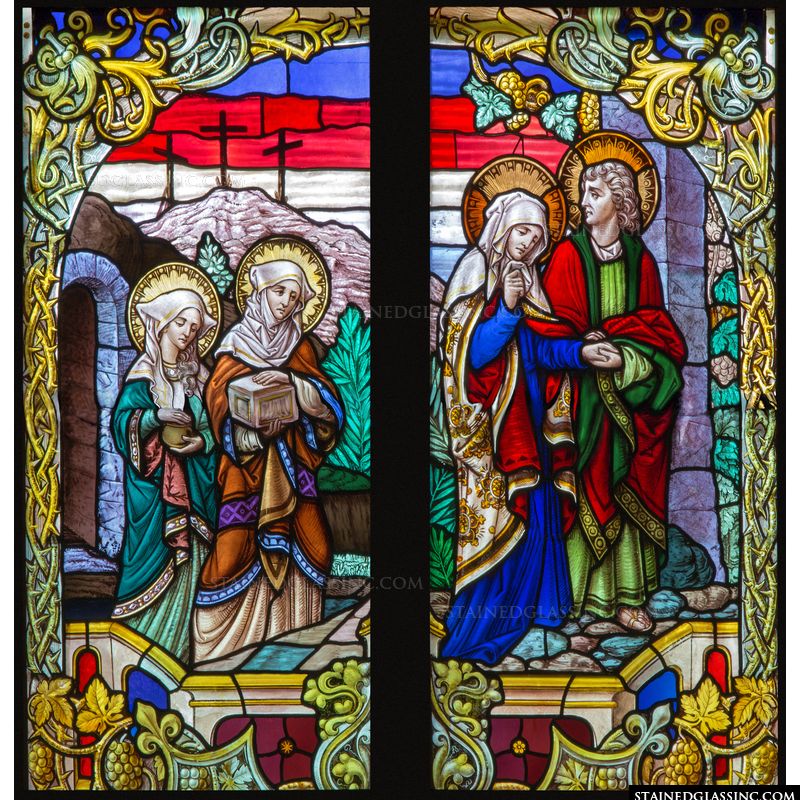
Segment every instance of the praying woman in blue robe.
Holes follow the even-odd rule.
[[[477,247],[466,254],[454,272],[445,298],[444,385],[459,495],[459,522],[455,595],[445,625],[447,633],[439,654],[446,658],[461,658],[493,665],[502,660],[533,626],[558,628],[573,609],[565,546],[561,495],[574,491],[574,449],[569,411],[570,374],[592,367],[604,367],[616,350],[609,342],[584,342],[553,317],[541,288],[536,262],[548,248],[547,210],[542,202],[523,191],[499,194],[487,208],[485,224]]]

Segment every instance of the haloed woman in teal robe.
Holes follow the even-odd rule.
[[[189,625],[198,576],[212,540],[217,511],[215,474],[218,459],[201,395],[208,373],[198,358],[197,342],[215,323],[197,292],[179,288],[135,307],[145,326],[144,353],[133,363],[113,413],[112,431],[116,446],[125,459],[125,494],[126,524],[121,557],[121,572],[113,618],[125,623],[185,663],[190,661]]]

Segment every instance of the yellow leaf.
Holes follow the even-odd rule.
[[[52,681],[51,680],[49,692],[50,696],[66,696],[70,690],[71,686],[71,680],[68,678],[57,678]]]
[[[108,720],[114,722],[121,718],[124,704],[124,696],[120,692],[111,696],[106,717]]]
[[[730,725],[730,719],[722,709],[717,710],[704,716],[701,722],[701,731],[705,734],[712,732],[718,732],[726,730]]]
[[[50,699],[54,717],[58,723],[68,728],[73,727],[74,715],[74,711],[66,699],[62,695],[58,695]]]
[[[720,692],[715,682],[711,678],[706,678],[699,686],[697,692],[697,701],[702,715],[706,715],[714,712],[720,706]]]
[[[106,725],[102,717],[93,711],[89,710],[83,710],[78,714],[77,721],[77,726],[78,730],[84,733],[100,733],[105,729]]]
[[[35,724],[39,727],[43,726],[47,721],[51,714],[51,709],[50,704],[44,696],[37,694],[31,699],[30,706],[31,710],[33,713]]]
[[[108,692],[104,683],[101,679],[96,677],[90,683],[86,691],[85,697],[88,709],[101,717],[105,715],[109,699]]]
[[[681,699],[682,717],[693,727],[698,728],[704,736],[713,731],[722,731],[728,728],[730,724],[730,719],[726,710],[720,707],[721,697],[719,689],[714,681],[710,678],[706,678],[697,689],[694,695],[683,695]]]
[[[733,707],[733,722],[736,727],[741,727],[751,719],[754,711],[755,703],[751,696],[746,695],[736,701]]]

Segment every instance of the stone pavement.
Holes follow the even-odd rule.
[[[704,588],[678,591],[662,588],[651,597],[646,607],[655,624],[648,633],[635,633],[625,629],[614,620],[600,620],[589,614],[568,622],[555,631],[533,626],[505,659],[494,665],[478,664],[482,668],[504,671],[546,671],[590,673],[615,672],[627,661],[666,632],[687,620],[734,620],[738,618],[737,587],[713,583]],[[435,618],[444,622],[450,603],[450,592],[431,592],[431,609]]]

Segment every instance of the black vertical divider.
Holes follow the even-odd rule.
[[[372,150],[371,154],[372,460],[371,540],[373,579],[371,620],[372,640],[371,786],[380,797],[400,792],[426,793],[431,785],[431,724],[428,669],[428,451],[429,255],[429,85],[428,8],[421,4],[388,3],[371,9],[371,64]]]

